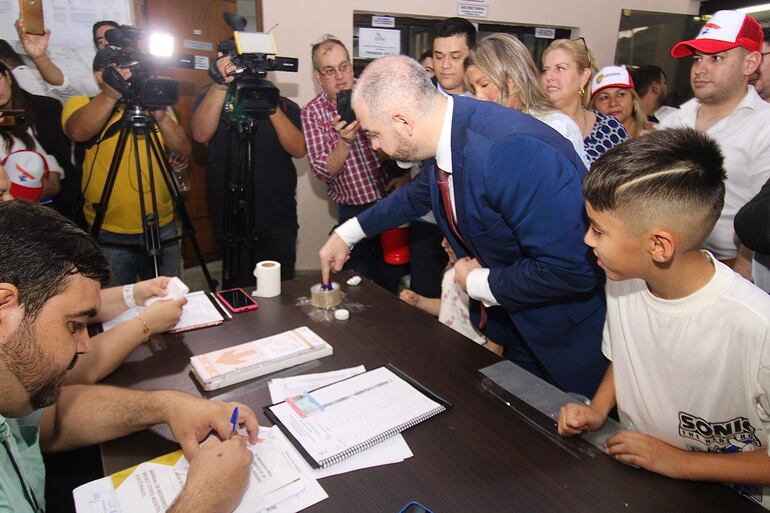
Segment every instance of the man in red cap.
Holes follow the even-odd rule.
[[[720,11],[707,21],[695,39],[682,41],[673,46],[670,54],[676,58],[692,56],[691,85],[695,98],[683,104],[679,110],[664,119],[659,128],[691,127],[707,134],[717,140],[724,155],[727,174],[725,202],[722,212],[713,231],[703,245],[718,258],[732,267],[747,278],[751,276],[751,253],[743,248],[733,228],[733,220],[738,210],[759,192],[762,186],[770,177],[770,105],[762,100],[753,87],[749,86],[749,79],[762,62],[763,29],[753,17],[734,11]]]

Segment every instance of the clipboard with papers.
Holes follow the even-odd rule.
[[[392,365],[388,364],[263,408],[269,420],[279,427],[300,453],[313,468],[326,468],[385,440],[450,408],[452,404],[434,393]]]
[[[205,291],[197,291],[185,295],[187,302],[182,309],[182,314],[179,321],[169,332],[172,333],[177,333],[219,325],[223,323],[225,319],[221,311],[212,298]],[[103,330],[106,331],[135,317],[146,309],[142,306],[137,306],[124,311],[119,315],[109,320],[102,323]]]

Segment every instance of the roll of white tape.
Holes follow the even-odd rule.
[[[257,263],[254,271],[254,275],[256,279],[256,288],[253,294],[255,296],[268,298],[280,295],[281,291],[281,267],[279,262],[273,261],[262,261]]]

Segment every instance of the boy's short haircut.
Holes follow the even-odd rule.
[[[699,247],[712,230],[723,208],[725,189],[724,182],[726,175],[723,165],[723,156],[718,144],[708,136],[689,127],[654,131],[629,140],[614,147],[596,161],[586,176],[583,186],[584,197],[594,210],[601,212],[609,211],[621,215],[634,225],[646,228],[656,226],[671,229],[684,238],[684,244],[692,248]]]
[[[467,46],[470,50],[475,46],[477,39],[477,32],[475,26],[469,21],[463,18],[457,17],[453,17],[442,20],[435,25],[433,33],[433,39],[450,37],[460,35],[465,36]]]

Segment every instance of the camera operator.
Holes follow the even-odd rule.
[[[274,112],[267,114],[248,114],[245,120],[228,120],[227,113],[235,82],[232,73],[236,69],[229,56],[224,56],[220,53],[216,63],[219,75],[212,73],[215,82],[202,90],[196,101],[191,122],[193,140],[208,145],[207,186],[215,230],[221,236],[227,227],[224,217],[226,187],[230,187],[238,175],[249,181],[235,185],[253,191],[253,204],[246,210],[253,213],[252,219],[242,222],[253,227],[249,243],[237,246],[237,269],[229,269],[229,277],[225,286],[242,286],[253,284],[253,270],[256,262],[267,259],[281,262],[281,280],[293,279],[294,275],[298,224],[296,197],[297,173],[292,158],[303,158],[306,153],[305,141],[301,129],[299,105],[282,96]],[[235,158],[242,144],[251,144],[251,169],[227,169],[228,160],[233,161],[233,167],[243,164]],[[248,141],[240,137],[237,129],[227,123],[254,123],[251,131],[247,133]]]
[[[145,280],[155,276],[152,258],[147,256],[142,247],[144,239],[139,194],[143,194],[146,213],[153,211],[152,195],[149,184],[149,173],[151,168],[154,176],[161,240],[166,240],[176,235],[172,201],[162,176],[162,164],[152,157],[153,163],[147,162],[146,141],[144,137],[137,139],[140,165],[143,175],[141,192],[138,187],[133,133],[129,133],[126,147],[119,164],[118,172],[99,236],[104,243],[102,248],[111,266],[111,285],[121,285],[135,282],[138,276]],[[100,200],[112,158],[117,146],[119,130],[115,129],[126,107],[121,101],[122,95],[103,81],[102,73],[109,66],[116,66],[111,60],[117,51],[112,47],[107,47],[97,52],[92,68],[100,91],[93,99],[83,96],[72,97],[64,106],[62,121],[66,134],[75,142],[87,142],[82,167],[82,188],[85,201],[84,214],[88,223],[93,224],[96,215],[94,207]],[[160,139],[169,150],[184,156],[190,156],[191,145],[179,124],[168,113],[164,107],[149,110],[159,130]],[[178,241],[164,246],[158,273],[167,276],[177,276],[179,272],[180,249]],[[116,68],[126,81],[132,76],[129,69]],[[109,244],[131,245],[135,247],[116,247]]]

